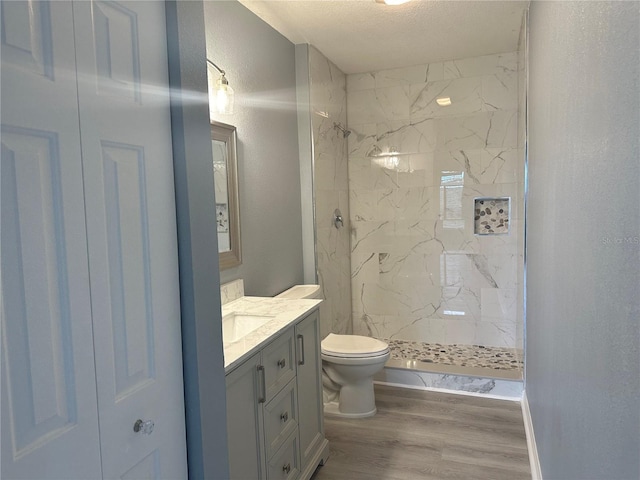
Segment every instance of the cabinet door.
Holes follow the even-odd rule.
[[[323,424],[322,381],[321,373],[319,331],[319,312],[315,311],[297,325],[295,329],[297,352],[297,372],[299,423],[299,440],[301,459],[301,471],[305,472],[309,463],[313,458],[324,439]]]
[[[233,371],[226,376],[227,414],[227,423],[230,476],[231,480],[257,480],[266,477],[264,461],[262,421],[262,404],[258,403],[258,398],[263,395],[264,378],[259,370],[261,354],[257,353]]]
[[[81,133],[91,290],[103,474],[105,478],[185,478],[187,473],[183,394],[177,244],[164,2],[114,1],[94,0],[75,2],[73,6],[78,78],[78,98]],[[134,425],[138,419],[155,423],[153,432],[134,432]]]
[[[1,333],[1,463],[0,477],[10,479],[76,478],[93,479],[101,477],[92,328],[77,98],[72,6],[67,2],[2,2],[0,8],[2,126],[1,149]]]

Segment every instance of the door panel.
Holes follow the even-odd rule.
[[[112,327],[116,401],[122,399],[131,391],[141,387],[153,379],[155,372],[155,355],[153,343],[153,320],[151,304],[149,241],[144,164],[145,166],[144,150],[141,146],[121,145],[110,142],[101,142],[101,157],[103,168],[107,241],[107,261],[110,271],[109,285],[111,292],[110,304]]]
[[[16,451],[20,452],[44,436],[56,436],[73,425],[76,411],[72,386],[75,382],[72,359],[66,356],[71,350],[68,306],[63,292],[67,290],[67,270],[64,259],[65,252],[58,252],[58,246],[64,249],[64,241],[55,217],[61,214],[60,186],[54,174],[59,168],[59,158],[55,143],[57,135],[47,132],[7,127],[2,130],[2,207],[9,207],[3,218],[3,233],[4,273],[10,281],[5,284],[7,293],[4,305],[12,315],[12,322],[6,324],[6,334],[13,340],[7,346],[6,357],[9,371],[10,407]]]
[[[109,1],[94,1],[92,10],[93,16],[94,51],[97,73],[97,90],[102,95],[113,95],[120,96],[140,102],[141,79],[140,75],[138,22],[136,16],[136,12],[121,4]]]
[[[5,478],[99,478],[101,474],[96,399],[96,390],[88,275],[85,217],[76,87],[72,11],[70,3],[2,2],[2,70],[1,220],[2,392],[2,457],[0,477]],[[74,452],[74,462],[68,461],[70,452]]]
[[[123,480],[134,480],[147,479],[164,478],[160,474],[158,449],[153,451],[153,452],[145,457],[122,475],[120,478]]]
[[[320,442],[324,441],[322,382],[320,358],[319,321],[319,314],[316,310],[296,326],[296,340],[299,349],[297,353],[297,379],[299,402],[299,435],[302,471],[305,471],[318,450]]]
[[[54,81],[53,29],[59,26],[51,23],[52,16],[51,7],[48,2],[37,2],[31,0],[19,2],[3,2],[0,6],[2,18],[2,51],[3,65],[11,65],[27,72],[45,76]],[[54,8],[53,13],[54,17],[58,12],[64,15],[68,6],[60,9]],[[59,33],[65,33],[55,30],[56,42]],[[56,60],[60,60],[59,56]]]
[[[258,383],[265,380],[258,379],[260,375],[258,368],[261,364],[261,353],[256,353],[236,369],[226,376],[227,422],[227,433],[229,449],[229,458],[230,480],[237,480],[262,479],[266,478],[265,455],[263,440],[263,411],[258,399],[263,393],[259,393]]]
[[[91,193],[86,197],[87,223],[103,469],[104,478],[186,478],[186,461],[175,209],[164,8],[164,2],[119,2],[95,1],[73,3],[78,69],[78,83],[85,190]],[[155,421],[155,428],[150,435],[134,432],[133,427],[137,419]]]

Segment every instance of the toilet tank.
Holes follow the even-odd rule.
[[[295,285],[289,289],[275,296],[275,298],[296,299],[322,299],[321,289],[319,285]]]

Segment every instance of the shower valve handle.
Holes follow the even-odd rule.
[[[343,218],[339,209],[335,209],[334,214],[334,226],[338,229],[343,226],[344,226]]]

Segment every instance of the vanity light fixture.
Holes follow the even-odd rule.
[[[376,4],[377,3],[383,4],[391,6],[400,5],[408,2],[412,0],[375,0]]]
[[[450,97],[443,97],[441,98],[437,98],[436,101],[439,106],[450,106],[452,103]]]
[[[209,98],[210,110],[214,110],[221,114],[233,114],[234,100],[234,92],[225,76],[225,71],[223,70],[210,60],[207,58],[207,63],[211,65],[220,73],[220,77],[216,81],[215,86],[209,93]]]

